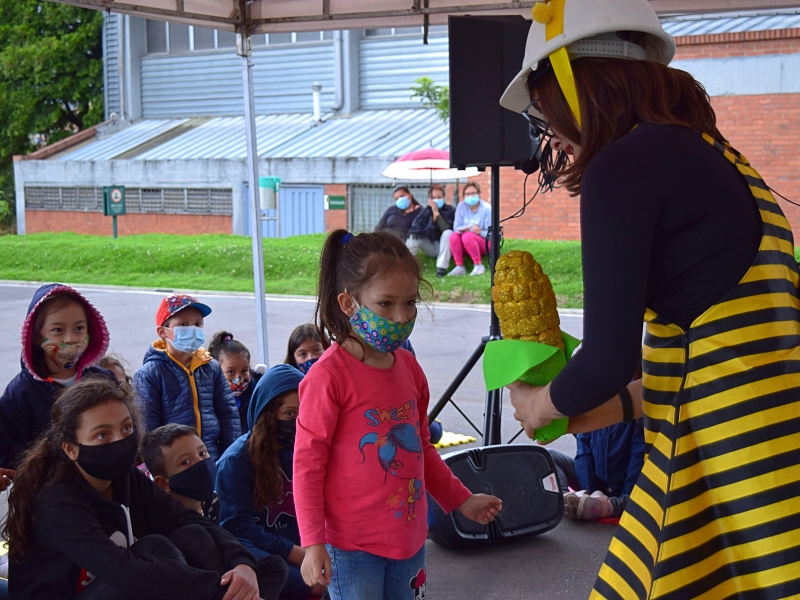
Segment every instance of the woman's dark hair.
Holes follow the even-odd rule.
[[[296,351],[307,339],[311,339],[324,345],[322,347],[328,347],[323,342],[316,325],[312,323],[307,323],[297,326],[292,332],[288,341],[287,354],[284,363],[296,367],[298,366],[294,356]]]
[[[410,252],[403,241],[391,233],[383,231],[353,235],[342,228],[331,232],[322,248],[315,314],[315,321],[321,337],[323,346],[327,348],[333,338],[340,343],[354,337],[348,316],[341,310],[337,296],[347,290],[357,301],[361,292],[370,281],[380,278],[384,274],[404,270],[419,281],[419,285],[430,291],[432,286],[423,278],[421,264]]]
[[[44,489],[60,482],[70,472],[76,472],[73,462],[62,449],[62,442],[77,443],[76,432],[80,428],[82,415],[92,408],[114,401],[123,403],[127,408],[133,420],[135,431],[139,431],[134,395],[129,384],[120,384],[100,375],[88,375],[63,392],[51,408],[49,426],[22,455],[8,500],[9,510],[3,533],[9,541],[13,560],[19,560],[33,536],[34,505]]]
[[[259,508],[266,506],[272,502],[281,499],[283,492],[283,479],[278,454],[281,447],[277,441],[276,432],[278,413],[284,402],[285,393],[268,402],[258,417],[251,431],[248,443],[248,452],[253,470],[254,494],[254,505]]]
[[[462,191],[462,195],[465,194],[466,190],[470,187],[474,187],[478,194],[479,196],[481,192],[481,189],[478,183],[473,181],[469,181],[463,186]]]
[[[45,351],[40,347],[41,337],[40,331],[47,316],[63,307],[73,303],[80,305],[86,314],[87,324],[87,331],[90,338],[97,334],[94,330],[92,321],[84,303],[75,295],[64,292],[58,292],[50,296],[36,308],[36,312],[30,337],[30,343],[32,343],[32,352],[31,356],[32,366],[36,374],[45,379],[53,374],[45,359]]]
[[[582,125],[579,130],[569,106],[553,72],[549,72],[537,79],[528,78],[531,97],[536,93],[543,113],[552,128],[559,134],[580,145],[580,154],[569,166],[559,172],[565,186],[574,195],[580,193],[582,177],[590,162],[604,146],[626,135],[640,121],[663,125],[677,125],[705,133],[720,141],[725,141],[716,126],[716,117],[705,89],[687,72],[649,61],[608,58],[582,57],[573,61],[572,66],[580,104]]]
[[[233,334],[226,331],[220,331],[215,333],[209,345],[208,351],[215,360],[219,361],[221,355],[235,356],[240,355],[246,356],[247,361],[250,362],[250,353],[246,346],[233,338]]]

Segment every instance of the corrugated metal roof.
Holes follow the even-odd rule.
[[[662,25],[666,32],[673,36],[683,36],[717,34],[756,31],[788,29],[800,27],[800,9],[789,10],[753,11],[749,12],[690,15],[667,17],[661,17]]]
[[[397,109],[393,110],[364,110],[347,117],[328,116],[327,120],[315,124],[310,114],[277,114],[256,117],[259,157],[280,159],[397,157],[412,150],[429,147],[449,149],[449,127],[440,120],[433,109]],[[131,159],[137,160],[245,159],[246,147],[243,117],[220,117],[211,119],[161,144],[145,150]],[[110,160],[143,144],[188,121],[188,119],[143,120],[118,133],[55,158],[63,161]]]
[[[158,120],[143,120],[119,132],[102,139],[80,147],[75,150],[56,157],[55,160],[73,161],[96,160],[104,160],[112,158],[137,146],[185,122],[189,119],[160,119]]]

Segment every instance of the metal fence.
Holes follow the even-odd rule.
[[[221,188],[141,188],[127,187],[125,191],[126,203],[126,212],[131,213],[228,215],[232,215],[232,190]],[[103,212],[103,189],[98,187],[32,187],[25,186],[25,204],[27,209],[42,210]]]

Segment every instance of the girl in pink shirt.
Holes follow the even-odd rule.
[[[425,593],[425,541],[427,533],[427,490],[446,512],[457,509],[469,518],[485,525],[498,514],[502,502],[494,496],[471,493],[451,472],[429,441],[427,413],[429,393],[426,377],[411,353],[399,348],[413,330],[422,279],[420,265],[400,239],[387,232],[366,233],[355,236],[342,229],[330,234],[322,251],[316,318],[322,340],[334,340],[300,385],[300,403],[294,460],[294,499],[302,545],[307,551],[300,570],[307,585],[326,584],[333,600],[421,600]]]

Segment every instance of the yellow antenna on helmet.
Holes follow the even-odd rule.
[[[582,123],[577,91],[574,76],[566,47],[562,47],[548,55],[558,82],[576,120],[580,128]],[[564,22],[564,10],[565,0],[551,0],[547,2],[537,2],[532,9],[532,16],[535,21],[545,25],[545,31],[546,41],[549,41],[555,37],[563,34]]]

